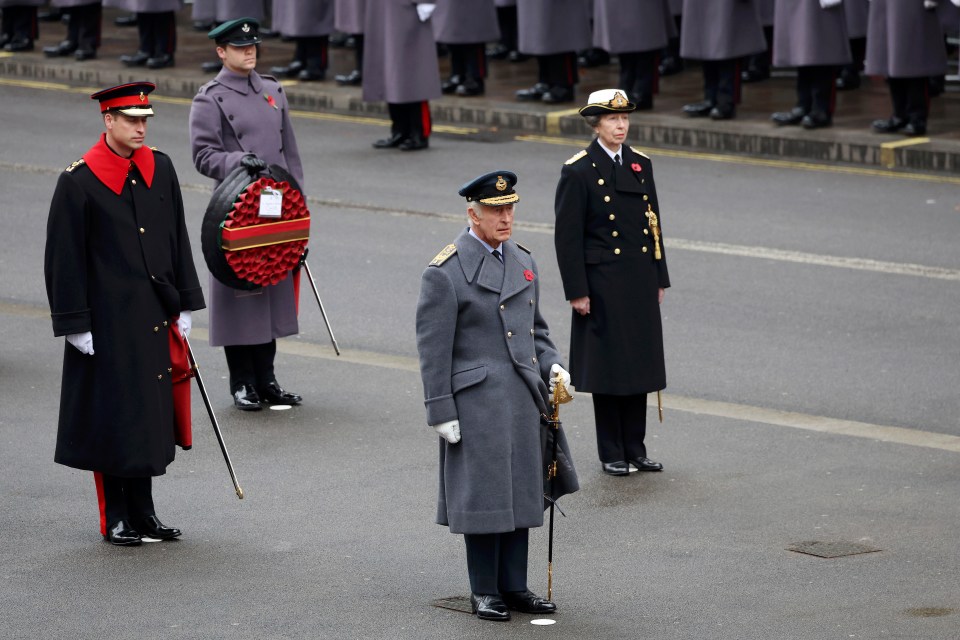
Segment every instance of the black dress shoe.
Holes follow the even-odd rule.
[[[397,147],[402,151],[415,151],[425,149],[429,147],[428,139],[418,134],[414,134],[401,142]]]
[[[141,536],[130,524],[123,520],[121,520],[109,528],[106,535],[104,535],[104,539],[114,545],[121,546],[136,546],[142,544]]]
[[[922,136],[926,134],[927,128],[925,123],[917,122],[911,122],[903,129],[903,133],[907,136]]]
[[[629,468],[626,461],[616,461],[618,462],[606,463],[602,463],[602,469],[605,474],[615,476],[624,476],[629,475]]]
[[[360,70],[356,69],[345,75],[336,75],[335,80],[339,86],[360,86],[362,83],[362,74]]]
[[[161,69],[171,67],[175,64],[173,55],[169,54],[164,54],[155,57],[151,57],[145,62],[148,69]]]
[[[56,57],[67,56],[73,53],[77,50],[77,45],[76,41],[64,40],[57,45],[47,46],[43,48],[43,53],[48,57]]]
[[[647,458],[636,458],[628,460],[638,471],[649,472],[658,472],[663,470],[663,465],[660,463]]]
[[[5,33],[0,34],[0,48],[5,47],[12,39],[11,34]]]
[[[535,614],[551,614],[557,611],[556,605],[551,601],[536,595],[528,590],[521,592],[503,592],[502,599],[509,609],[524,613]]]
[[[754,68],[752,69],[748,69],[741,72],[741,81],[745,83],[754,83],[769,79],[770,75],[769,70],[763,70]]]
[[[273,30],[269,28],[262,28],[257,31],[261,38],[266,39],[274,39],[280,37],[281,34],[277,31]]]
[[[44,11],[38,11],[37,18],[38,22],[59,22],[63,15],[60,9],[52,8]]]
[[[861,78],[859,73],[855,72],[851,72],[841,71],[840,76],[836,79],[835,84],[836,88],[841,91],[858,89],[861,85]]]
[[[807,114],[803,108],[799,107],[795,107],[788,112],[775,112],[771,117],[772,121],[779,126],[794,125],[800,124]]]
[[[536,83],[533,87],[516,91],[515,96],[517,100],[524,101],[534,101],[541,100],[543,96],[550,88],[546,83]]]
[[[19,52],[32,51],[34,48],[34,40],[27,38],[17,38],[15,37],[6,44],[3,48],[5,51],[12,52]]]
[[[520,63],[529,60],[530,56],[522,53],[517,50],[513,50],[507,55],[507,60],[512,63]]]
[[[138,51],[134,54],[130,55],[121,55],[120,58],[121,63],[128,67],[143,66],[150,59],[150,55],[146,52],[142,51]]]
[[[459,85],[463,83],[463,78],[458,74],[450,76],[448,80],[441,83],[441,92],[444,94],[453,94]]]
[[[481,620],[502,621],[509,621],[511,617],[507,606],[499,595],[484,595],[472,594],[470,599],[473,613]]]
[[[245,411],[258,411],[262,409],[260,398],[255,390],[250,386],[246,384],[242,384],[233,392],[234,404],[238,409]]]
[[[259,395],[262,401],[270,404],[291,405],[298,405],[303,401],[300,395],[283,390],[277,382],[273,381],[260,388]]]
[[[487,47],[486,52],[486,56],[490,59],[500,60],[508,57],[510,50],[507,46],[501,43],[497,43]]]
[[[832,124],[832,118],[828,115],[821,112],[812,112],[802,118],[801,125],[804,129],[810,130],[820,128],[830,127]]]
[[[704,117],[708,116],[714,107],[714,103],[709,101],[704,101],[700,102],[687,104],[682,107],[683,112],[687,115],[693,117]]]
[[[156,515],[151,515],[135,521],[137,530],[142,536],[162,540],[171,540],[182,535],[180,529],[165,526],[159,520]]]
[[[406,136],[400,133],[394,133],[389,137],[375,141],[372,145],[374,148],[379,149],[395,148],[405,141]]]
[[[222,62],[218,60],[216,61],[209,61],[201,63],[201,70],[205,73],[218,73],[222,68]]]
[[[204,32],[209,32],[214,26],[214,22],[210,21],[192,21],[192,28],[197,31]]]
[[[572,102],[574,101],[574,92],[571,87],[553,86],[545,93],[544,93],[541,99],[545,104],[556,104]]]
[[[674,75],[683,71],[684,66],[681,58],[673,57],[672,56],[663,59],[658,69],[661,76],[665,76]]]
[[[651,110],[653,107],[653,100],[652,96],[634,93],[630,93],[629,96],[630,101],[634,103],[637,111]]]
[[[321,69],[314,69],[306,68],[297,73],[297,80],[306,82],[319,81],[324,81],[326,76],[325,74],[325,70]]]
[[[275,66],[270,68],[270,74],[279,77],[288,77],[292,78],[297,76],[301,71],[305,69],[305,63],[300,60],[295,60],[286,66]]]
[[[872,124],[872,129],[877,132],[882,133],[895,133],[907,126],[907,121],[894,116],[889,119],[883,120],[875,120]]]
[[[485,91],[484,81],[470,78],[456,88],[455,95],[463,97],[469,97],[483,95]]]
[[[709,117],[713,120],[720,120],[733,119],[735,116],[735,111],[732,107],[728,108],[722,108],[716,105],[709,113]]]
[[[119,27],[132,27],[137,26],[138,20],[136,14],[125,15],[119,16],[114,19],[114,24]]]

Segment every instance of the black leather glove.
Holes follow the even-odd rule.
[[[267,168],[267,163],[255,154],[251,153],[245,155],[241,158],[240,165],[248,170],[251,174],[255,174]]]

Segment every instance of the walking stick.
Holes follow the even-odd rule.
[[[322,317],[326,325],[334,349],[337,356],[340,356],[340,350],[333,333],[332,328],[328,319],[311,271],[306,261],[307,253],[308,250],[304,250],[300,263],[303,267],[308,277],[310,284],[319,306]]]
[[[243,491],[239,484],[216,417],[214,413],[207,394],[199,369],[197,362],[189,342],[184,335],[184,340],[187,346],[191,368],[195,374],[199,389],[208,413],[215,433],[235,489],[238,498],[242,500],[245,497]]]
[[[560,405],[571,401],[573,397],[567,390],[562,378],[559,374],[553,378],[554,386],[552,403],[553,412],[548,421],[548,427],[554,430],[554,436],[552,446],[552,461],[548,469],[549,487],[549,493],[548,500],[550,504],[549,513],[548,560],[548,579],[547,600],[552,600],[553,557],[554,513],[556,502],[553,496],[554,492],[554,481],[557,476],[558,470],[557,452],[560,426],[559,411]]]

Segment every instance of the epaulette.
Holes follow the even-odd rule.
[[[85,164],[85,160],[82,158],[73,163],[64,170],[69,173],[74,171],[78,167]]]
[[[531,254],[532,252],[530,249],[521,244],[517,242],[515,242],[516,246],[520,249],[528,254]]]
[[[266,74],[260,74],[261,79],[262,78],[271,80],[280,84],[280,82],[275,76]]]
[[[457,248],[455,244],[449,244],[435,256],[428,266],[440,266],[457,252]]]
[[[649,156],[648,156],[642,152],[639,151],[631,147],[631,150],[638,155],[650,160]]]
[[[582,150],[567,160],[564,164],[567,165],[571,165],[587,155],[587,150]]]

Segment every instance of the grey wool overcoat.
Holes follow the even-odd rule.
[[[499,40],[500,35],[495,6],[493,0],[437,0],[436,9],[431,19],[435,36],[437,42],[448,44],[469,44],[489,42]]]
[[[896,78],[911,78],[946,74],[947,60],[941,25],[937,11],[924,9],[923,0],[870,0],[865,71],[869,75],[877,75]]]
[[[282,87],[272,76],[261,76],[253,70],[248,78],[224,68],[215,78],[201,87],[192,104],[189,121],[193,160],[198,171],[219,183],[237,167],[245,154],[254,153],[269,164],[283,166],[304,188],[302,166],[289,114],[289,107]],[[263,344],[298,332],[295,295],[292,277],[288,276],[277,284],[247,291],[230,288],[211,276],[209,282],[210,344],[214,346]]]
[[[700,60],[728,60],[766,51],[766,42],[760,18],[758,0],[684,0],[681,30],[681,57]]]
[[[587,49],[591,46],[592,35],[590,25],[592,9],[590,0],[517,0],[518,18],[518,47],[521,52],[530,55],[548,55]]]
[[[667,45],[668,39],[677,35],[675,22],[671,13],[668,0],[639,0],[629,3],[624,3],[620,0],[593,0],[593,45],[613,54],[657,50],[661,49]]]
[[[847,23],[847,27],[850,38],[865,38],[867,33],[868,13],[870,0],[843,0],[842,4],[845,14]]]
[[[335,0],[335,27],[338,32],[349,34],[362,34],[364,30],[365,0]]]
[[[272,28],[285,37],[314,37],[328,35],[334,31],[334,0],[287,0],[272,3]]]
[[[420,22],[415,5],[422,4],[411,0],[367,0],[365,8],[362,97],[365,102],[383,101],[396,104],[428,101],[441,97],[440,78],[435,39],[430,21]]]
[[[841,5],[822,9],[819,0],[776,0],[773,52],[773,65],[780,67],[807,66],[837,66],[849,64],[852,59],[845,14]]]
[[[138,13],[155,13],[173,11],[179,11],[183,6],[182,0],[103,0],[103,6],[106,8],[117,8],[126,11]]]
[[[510,240],[502,244],[503,265],[465,230],[423,272],[416,319],[417,341],[428,425],[434,425],[455,419],[459,421],[462,441],[453,445],[440,438],[437,522],[455,533],[497,533],[543,525],[544,496],[542,438],[545,431],[539,416],[548,412],[548,377],[552,365],[562,361],[539,309],[539,275],[535,261],[526,249]],[[575,471],[571,463],[565,472],[570,492],[577,490]],[[567,451],[565,440],[559,440],[561,450]]]

